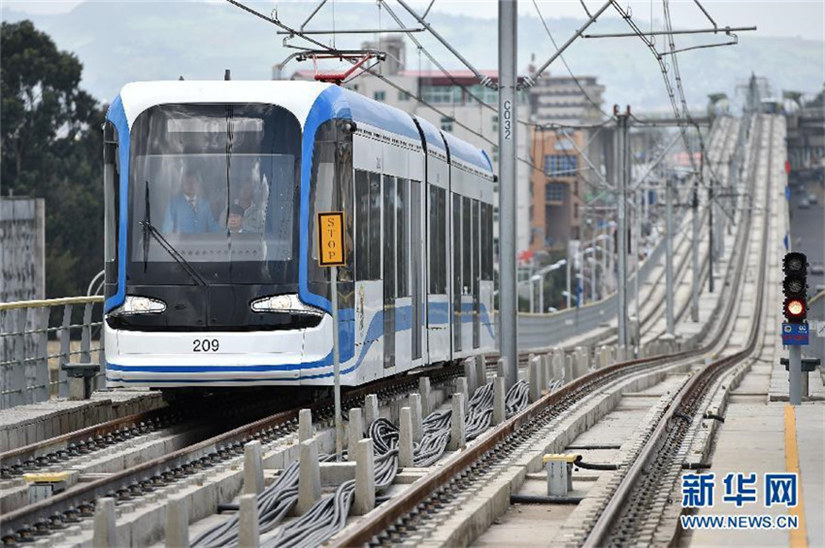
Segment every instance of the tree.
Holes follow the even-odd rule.
[[[2,55],[2,70],[0,74],[0,149],[2,153],[0,176],[4,193],[46,198],[46,292],[51,297],[82,294],[90,280],[102,267],[102,240],[103,210],[101,153],[104,110],[93,97],[79,87],[83,67],[75,55],[58,49],[48,35],[37,30],[29,20],[16,23],[2,23],[0,34],[0,51]]]

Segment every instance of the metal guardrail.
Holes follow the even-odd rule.
[[[0,409],[46,401],[53,395],[65,397],[68,391],[66,372],[59,367],[64,363],[75,361],[91,363],[94,354],[101,363],[101,372],[97,378],[97,385],[102,387],[105,381],[104,362],[102,358],[103,343],[102,338],[98,338],[97,345],[93,347],[93,330],[102,326],[102,320],[93,318],[95,305],[103,303],[103,296],[84,296],[41,300],[0,303]],[[82,321],[76,324],[72,323],[72,312],[80,306],[84,307]],[[72,335],[80,332],[79,344],[72,345]],[[52,325],[52,316],[62,318],[59,325]],[[62,307],[62,315],[51,314],[57,307]]]

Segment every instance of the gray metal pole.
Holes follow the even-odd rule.
[[[673,235],[674,231],[673,222],[673,182],[671,177],[667,177],[666,182],[666,327],[666,333],[671,336],[675,335],[675,331],[673,269]]]
[[[516,253],[516,197],[517,171],[516,167],[517,111],[516,80],[517,54],[517,4],[515,0],[499,0],[498,8],[499,16],[498,40],[499,44],[499,212],[500,269],[501,275],[500,298],[501,331],[500,354],[506,361],[505,378],[507,389],[516,383],[518,369],[517,334]]]
[[[577,296],[577,306],[580,307],[585,304],[585,289],[584,282],[585,284],[584,275],[584,258],[582,244],[580,241],[577,256],[577,262],[579,267],[579,271],[576,284]]]
[[[789,347],[789,403],[792,405],[801,405],[802,391],[802,376],[801,353],[801,346],[793,345]]]
[[[699,258],[699,249],[700,229],[699,208],[698,183],[695,183],[693,188],[692,205],[692,228],[693,232],[692,237],[692,279],[691,318],[693,322],[699,322],[699,309],[698,305],[700,285]]]
[[[340,374],[338,306],[338,293],[337,289],[338,271],[338,267],[331,267],[331,295],[333,318],[333,348],[334,370],[334,398],[335,418],[334,422],[336,434],[336,460],[341,462],[343,449],[343,434],[341,393]]]
[[[626,218],[627,176],[625,165],[628,159],[626,152],[627,144],[627,122],[628,116],[620,113],[617,117],[616,146],[618,199],[617,210],[617,292],[618,296],[617,303],[618,344],[626,347],[628,343],[627,334],[627,307],[626,284],[627,260],[627,222]]]
[[[543,298],[544,288],[543,289],[544,284],[543,282],[544,278],[544,274],[540,274],[539,287],[539,301],[540,313],[544,313],[545,311]]]
[[[566,266],[566,288],[567,292],[566,301],[566,308],[570,309],[571,305],[571,264],[572,262],[570,254],[569,245],[568,243],[567,259]]]
[[[597,263],[595,255],[595,249],[594,251],[594,255],[591,259],[591,302],[595,302],[597,300],[596,293],[596,269]]]
[[[642,192],[638,188],[635,193],[636,202],[636,206],[634,210],[634,238],[635,242],[633,250],[634,252],[634,265],[635,269],[634,280],[635,308],[635,315],[641,320],[640,307],[640,294],[639,296],[640,286],[639,275],[640,269],[640,248],[642,239],[641,232],[641,212]]]

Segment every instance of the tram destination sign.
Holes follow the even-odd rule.
[[[809,345],[809,327],[807,323],[794,324],[792,323],[782,323],[782,343],[787,346],[798,345]]]
[[[345,212],[321,212],[317,214],[318,234],[318,263],[320,267],[334,267],[346,265],[346,255],[344,234],[345,218]]]

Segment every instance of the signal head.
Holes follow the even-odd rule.
[[[786,254],[783,260],[783,271],[786,275],[793,274],[804,276],[807,274],[807,258],[805,254],[797,252],[791,252]]]
[[[789,323],[794,323],[799,324],[805,321],[807,314],[807,307],[804,299],[798,298],[786,298],[784,305],[784,315]]]
[[[801,276],[796,276],[788,275],[783,281],[783,288],[784,292],[787,297],[793,297],[804,298],[806,297],[808,288],[805,277]]]

